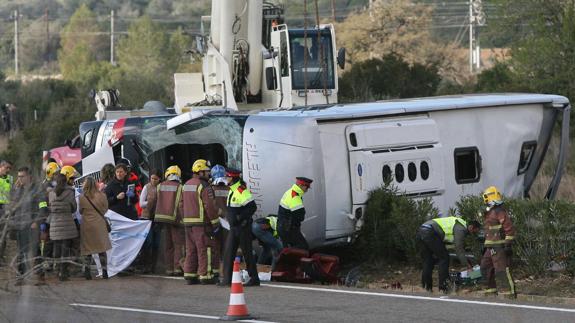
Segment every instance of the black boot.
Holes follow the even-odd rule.
[[[87,264],[84,268],[84,276],[86,280],[91,280],[92,278],[90,268],[89,264],[88,266]]]
[[[251,287],[260,286],[260,281],[261,280],[257,279],[250,278],[250,280],[246,283],[242,285],[246,287]]]
[[[102,278],[104,279],[108,279],[108,273],[106,269],[103,269]]]

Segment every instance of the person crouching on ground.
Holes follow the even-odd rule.
[[[448,282],[449,274],[449,254],[447,248],[453,246],[459,260],[462,265],[467,265],[467,269],[471,270],[472,266],[465,256],[464,242],[466,234],[478,234],[480,227],[479,221],[471,221],[468,223],[459,217],[451,216],[436,218],[428,221],[421,225],[418,231],[416,239],[418,244],[423,262],[422,279],[422,287],[431,293],[432,289],[432,273],[435,262],[434,258],[438,258],[439,274],[439,290],[445,293],[449,292],[449,286]]]

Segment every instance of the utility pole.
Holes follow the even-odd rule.
[[[49,24],[49,10],[46,6],[45,11],[45,16],[46,36],[46,40],[45,57],[45,61],[46,67],[47,69],[50,62],[50,43]]]
[[[15,71],[15,76],[19,76],[19,67],[18,54],[18,50],[19,44],[18,46],[19,41],[18,26],[19,15],[19,11],[17,8],[14,12],[14,51]]]
[[[110,42],[110,62],[112,66],[115,66],[114,53],[114,10],[111,10],[111,23]]]
[[[486,18],[482,6],[482,0],[470,0],[469,3],[469,64],[471,73],[479,71],[481,67],[481,59],[480,52],[481,54],[479,39],[479,27],[484,26],[486,22]]]
[[[332,19],[335,24],[336,21],[336,13],[335,6],[336,8],[335,0],[331,0],[331,7],[332,15]]]
[[[470,0],[469,3],[469,63],[470,73],[474,72],[474,29],[475,18],[473,14],[473,10],[472,6],[473,0]]]
[[[306,106],[307,108],[308,102],[308,82],[307,78],[308,70],[308,55],[304,54],[303,59],[304,57],[304,71],[303,75],[304,85],[304,91],[305,95],[304,100],[304,106]],[[307,27],[307,0],[303,0],[304,6],[304,13],[303,11],[304,17],[304,47],[307,52],[308,48]]]

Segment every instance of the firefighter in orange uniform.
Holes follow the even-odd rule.
[[[227,210],[226,203],[229,192],[229,188],[227,185],[225,169],[222,165],[214,165],[211,170],[211,186],[214,192],[214,199],[215,211],[219,219],[220,218],[225,218]],[[211,250],[212,258],[211,268],[214,279],[217,281],[219,277],[219,269],[220,267],[223,243],[227,235],[227,231],[219,225],[213,227],[208,242],[208,250]]]
[[[162,229],[165,239],[164,257],[165,257],[166,274],[170,276],[178,276],[182,275],[181,264],[183,257],[184,237],[181,221],[182,217],[182,186],[180,182],[181,176],[181,171],[179,167],[174,165],[166,169],[165,176],[165,181],[159,184],[157,190],[157,199],[155,213],[154,222],[162,223]]]
[[[214,283],[213,272],[209,267],[212,263],[211,258],[211,253],[208,253],[208,243],[209,235],[213,232],[213,228],[219,226],[219,218],[215,210],[214,199],[214,192],[208,182],[210,174],[210,167],[206,160],[200,159],[195,161],[192,167],[193,177],[185,183],[183,189],[183,221],[185,228],[186,250],[186,256],[184,266],[184,277],[189,285],[200,283],[205,284]]]
[[[510,272],[510,268],[512,257],[512,244],[514,240],[515,231],[507,210],[504,208],[501,194],[496,187],[492,186],[484,191],[483,196],[486,206],[486,210],[483,217],[484,224],[485,244],[484,242],[485,251],[480,264],[482,275],[487,282],[489,288],[484,292],[493,294],[497,293],[503,297],[510,298],[515,298],[516,294],[514,282]]]

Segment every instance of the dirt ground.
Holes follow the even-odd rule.
[[[399,264],[376,264],[372,264],[359,266],[359,276],[357,287],[373,289],[394,290],[400,290],[408,292],[424,292],[424,289],[420,287],[421,274],[421,270],[412,266],[408,266]],[[516,267],[514,275],[518,294],[551,297],[559,297],[570,298],[575,297],[575,279],[564,273],[549,273],[544,277],[537,277],[524,275]],[[480,284],[475,286],[467,286],[458,288],[457,294],[478,294],[484,287]],[[435,287],[434,292],[437,292],[437,269],[434,272],[434,283]],[[352,269],[347,268],[341,272],[345,274]]]

